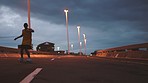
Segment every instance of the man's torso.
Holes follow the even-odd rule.
[[[22,31],[23,38],[22,45],[31,45],[32,43],[32,33],[30,29],[25,29],[23,30]]]

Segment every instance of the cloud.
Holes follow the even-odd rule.
[[[148,1],[146,0],[84,0],[31,0],[31,16],[32,26],[34,30],[35,28],[35,33],[33,34],[34,38],[34,40],[33,40],[35,44],[36,45],[41,42],[46,41],[51,41],[56,43],[56,46],[61,46],[61,49],[66,49],[67,47],[65,21],[65,16],[63,10],[66,8],[70,9],[69,10],[69,28],[70,42],[74,44],[74,49],[78,51],[77,32],[76,26],[79,25],[81,26],[81,34],[86,33],[87,37],[87,50],[89,50],[89,53],[94,50],[107,48],[116,46],[120,46],[130,44],[140,43],[147,42],[148,40],[148,36],[147,38],[148,32],[148,16],[147,18],[148,12],[147,13],[148,7]],[[0,3],[0,18],[2,18],[2,20],[0,20],[0,35],[7,35],[6,34],[3,30],[2,32],[2,27],[5,27],[5,31],[9,32],[12,35],[19,35],[22,28],[22,24],[27,21],[27,0],[1,0]],[[80,40],[83,41],[83,39]]]
[[[33,30],[34,28],[35,32],[34,34],[33,32],[33,41],[34,49],[35,49],[37,45],[46,41],[49,42],[47,41],[55,43],[55,47],[60,46],[61,49],[64,50],[65,50],[66,47],[67,49],[66,34],[66,29],[65,25],[59,25],[42,20],[33,17],[32,19],[31,17],[31,25]],[[23,23],[27,21],[27,20],[25,16],[22,17],[17,13],[12,10],[11,9],[11,8],[3,6],[0,7],[0,12],[3,12],[0,14],[0,18],[1,16],[2,18],[0,22],[1,26],[0,27],[0,40],[1,40],[0,44],[5,46],[16,47],[17,47],[17,45],[21,44],[21,39],[19,39],[16,41],[12,40],[16,37],[20,35],[21,35],[21,31],[23,28]],[[75,32],[72,31],[75,29],[71,29],[70,31],[69,29],[69,33],[73,34],[72,35],[76,35]],[[72,39],[76,37],[72,36],[71,36],[71,40],[75,40],[76,39]],[[71,27],[73,26],[68,26]],[[10,25],[12,26],[9,26]]]
[[[64,18],[64,14],[63,10],[66,8],[69,8],[69,24],[74,25],[78,24],[82,24],[83,26],[87,26],[91,27],[93,25],[94,28],[98,27],[100,22],[106,23],[107,22],[115,22],[117,21],[122,22],[127,24],[125,25],[133,26],[130,28],[133,28],[145,31],[145,30],[148,25],[146,21],[148,20],[147,14],[148,14],[146,11],[148,10],[148,1],[146,0],[90,0],[81,1],[79,0],[63,0],[65,1],[57,0],[35,0],[31,0],[31,8],[32,16],[34,17],[48,21],[59,24],[63,24],[65,23]],[[28,11],[27,10],[27,0],[18,0],[12,1],[2,0],[1,4],[9,6],[16,10],[17,10],[18,13],[22,13],[16,9]],[[136,27],[139,26],[141,27]]]

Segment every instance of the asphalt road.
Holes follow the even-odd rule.
[[[32,83],[148,83],[148,64],[146,61],[144,62],[128,60],[110,59],[101,58],[95,57],[87,57],[81,56],[77,57],[71,56],[51,56],[53,57],[37,58],[31,58],[33,59],[33,63],[31,64],[24,62],[25,63],[20,63],[17,61],[18,57],[14,58],[16,57],[1,57],[0,60],[0,83],[18,83],[22,81],[22,80],[36,69],[38,68],[42,68],[42,70],[37,74],[36,74],[31,82]]]

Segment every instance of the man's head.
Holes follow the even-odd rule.
[[[24,28],[27,29],[28,28],[28,24],[26,23],[24,23]]]

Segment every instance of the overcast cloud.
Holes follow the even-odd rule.
[[[33,40],[34,48],[39,44],[43,42],[47,41],[55,43],[55,47],[59,46],[61,50],[67,50],[66,32],[65,21],[65,16],[63,10],[66,8],[70,9],[69,10],[69,31],[70,43],[75,45],[74,46],[74,51],[76,52],[79,50],[78,45],[77,29],[76,26],[79,25],[81,26],[81,41],[83,41],[83,37],[82,34],[85,33],[87,37],[87,53],[89,53],[99,49],[103,49],[107,48],[120,46],[132,44],[143,43],[148,42],[148,7],[148,1],[146,0],[31,0],[31,25],[35,32],[33,35]],[[0,45],[4,46],[17,47],[18,44],[21,44],[21,39],[17,41],[13,41],[13,37],[20,35],[23,28],[23,23],[28,21],[27,20],[27,0],[1,0],[0,3],[0,19],[1,17],[0,24]]]

